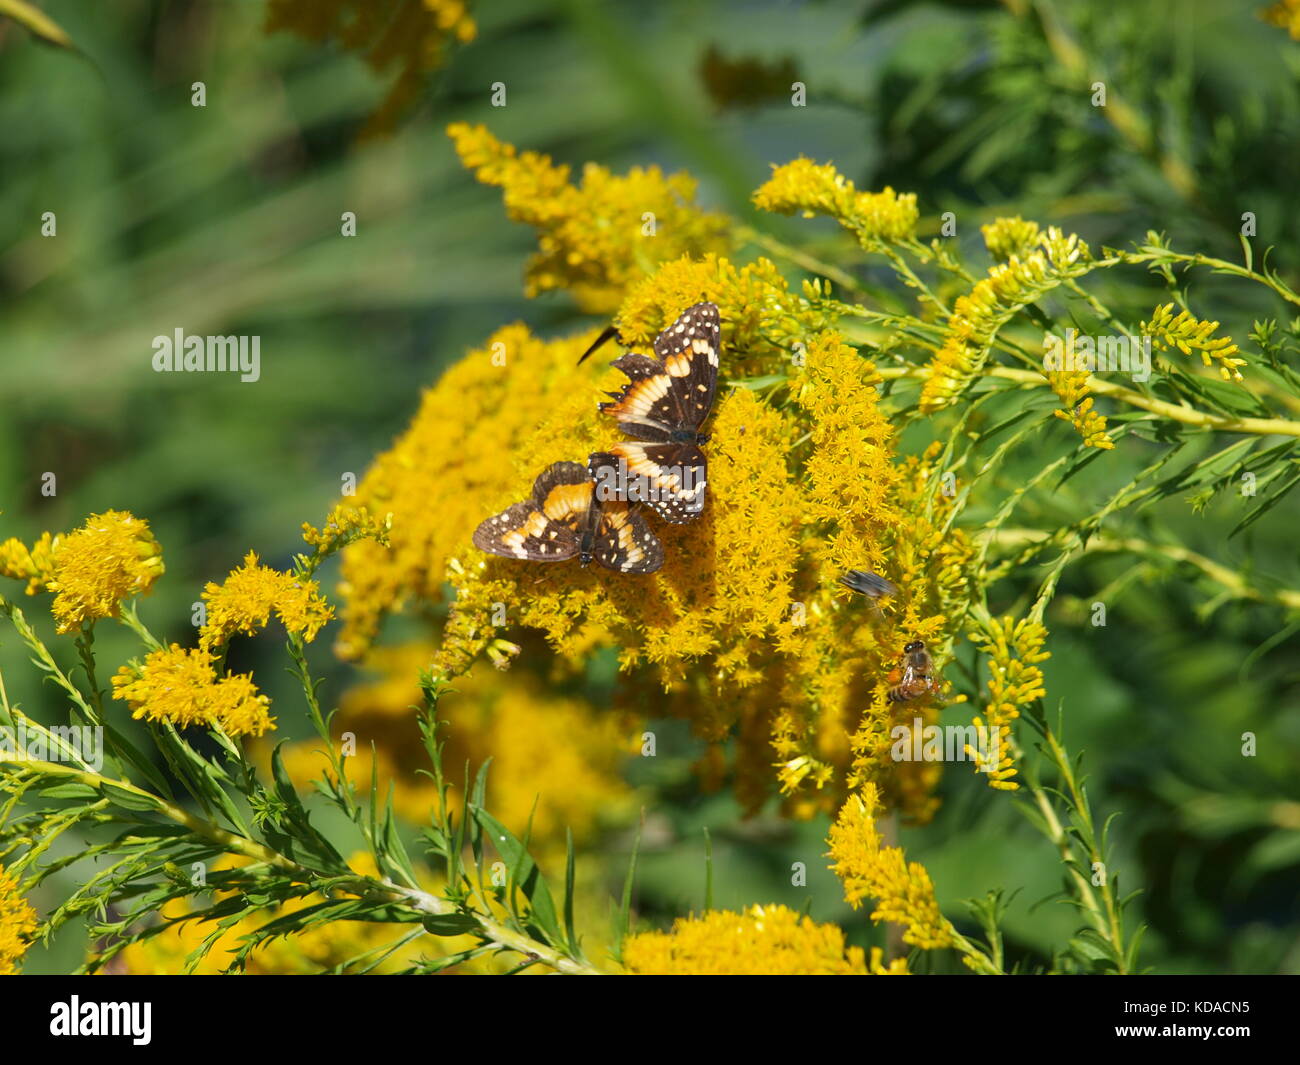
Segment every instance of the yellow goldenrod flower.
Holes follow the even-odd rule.
[[[1048,633],[1041,624],[1025,619],[1015,620],[1006,617],[989,619],[985,626],[971,634],[971,640],[982,647],[988,657],[989,695],[983,718],[975,718],[976,727],[995,729],[999,737],[999,765],[995,768],[976,766],[987,774],[990,786],[1004,790],[1016,790],[1019,786],[1012,778],[1016,772],[1010,752],[1010,725],[1020,714],[1020,709],[1044,697],[1045,691],[1043,674],[1038,664],[1051,656],[1042,649]]]
[[[619,439],[611,427],[603,426],[596,410],[598,376],[616,376],[597,362],[575,365],[594,333],[548,342],[533,337],[524,325],[506,326],[448,370],[436,387],[427,390],[410,427],[389,451],[379,455],[357,489],[355,504],[393,514],[388,547],[369,541],[354,542],[342,551],[343,630],[336,649],[347,658],[363,658],[386,615],[413,600],[433,602],[440,600],[449,562],[469,547],[472,531],[486,515],[525,495],[538,470],[549,462],[582,457]]]
[[[315,550],[318,557],[323,558],[331,555],[343,547],[360,540],[371,540],[386,547],[391,518],[391,513],[381,519],[374,516],[366,507],[338,504],[330,511],[321,529],[317,529],[308,523],[302,523],[303,540]]]
[[[1300,41],[1300,0],[1277,0],[1277,2],[1259,11],[1259,17],[1270,24],[1286,30],[1295,40]]]
[[[879,948],[873,948],[869,963],[861,947],[846,947],[842,930],[834,925],[819,924],[780,904],[751,906],[743,912],[715,911],[676,920],[670,933],[642,933],[628,938],[623,945],[624,966],[636,975],[907,975],[905,959],[897,959],[885,967]]]
[[[878,193],[860,191],[831,164],[819,165],[806,158],[800,158],[789,163],[773,167],[773,176],[753,194],[753,202],[762,209],[781,214],[800,212],[806,217],[825,215],[833,218],[856,235],[865,248],[884,243],[894,243],[914,237],[918,214],[916,194],[897,194],[890,186]]]
[[[92,515],[81,528],[59,539],[53,551],[54,573],[45,585],[55,593],[53,611],[59,633],[69,632],[97,619],[117,616],[123,599],[148,592],[164,570],[160,547],[149,530],[149,523],[128,513],[109,510],[102,514]]]
[[[37,915],[20,893],[20,885],[15,877],[0,865],[0,975],[12,975],[18,972],[18,964],[27,950],[39,926]]]
[[[11,538],[0,544],[0,576],[27,581],[26,594],[31,595],[46,591],[54,576],[54,554],[60,541],[60,537],[53,537],[46,531],[29,549],[19,539]]]
[[[333,614],[333,609],[320,597],[317,582],[300,580],[289,574],[259,564],[257,555],[250,551],[241,567],[232,571],[223,584],[207,583],[202,596],[207,605],[206,623],[200,628],[199,645],[208,652],[224,644],[236,633],[253,634],[265,628],[273,611],[290,633],[299,633],[310,643]]]
[[[997,218],[991,223],[980,226],[989,253],[997,260],[1005,261],[1014,256],[1020,258],[1032,253],[1039,243],[1040,231],[1038,224],[1031,220],[1024,220],[1018,215],[1012,218]]]
[[[875,822],[881,810],[878,789],[872,784],[867,784],[843,806],[829,835],[830,855],[835,860],[832,867],[843,883],[846,899],[855,910],[868,898],[876,900],[876,907],[871,916],[874,921],[887,920],[903,926],[903,941],[923,949],[935,949],[949,946],[953,943],[952,926],[940,911],[929,875],[918,862],[906,862],[901,847],[884,847]]]
[[[502,187],[508,216],[538,229],[539,251],[527,268],[526,291],[529,296],[555,289],[571,289],[581,308],[597,314],[615,310],[628,287],[660,263],[683,256],[725,251],[729,245],[727,220],[721,215],[704,212],[694,204],[696,182],[684,173],[665,176],[658,167],[634,168],[622,178],[595,164],[585,166],[580,184],[569,184],[569,167],[555,165],[546,155],[517,149],[496,139],[485,127],[456,123],[447,128],[465,165],[474,172],[481,183]]]
[[[809,413],[812,450],[804,468],[806,487],[805,517],[808,521],[833,523],[830,534],[819,550],[826,569],[841,572],[863,565],[883,569],[886,561],[880,540],[884,530],[902,520],[897,504],[899,472],[893,464],[893,429],[880,410],[874,366],[835,332],[821,332],[812,337],[807,346],[805,373],[794,384],[796,401]]]
[[[360,52],[376,74],[397,68],[397,77],[383,103],[367,124],[365,134],[388,132],[404,110],[415,100],[424,77],[443,64],[449,44],[465,44],[475,39],[478,30],[463,0],[269,0],[266,31],[288,30],[311,42],[337,41],[346,50]]]
[[[1064,408],[1054,411],[1055,416],[1071,423],[1083,439],[1085,446],[1103,449],[1113,449],[1115,445],[1107,433],[1107,419],[1093,408],[1094,399],[1088,394],[1089,374],[1085,371],[1047,371],[1045,375],[1052,388],[1065,404]]]
[[[1246,364],[1244,359],[1234,357],[1240,348],[1227,337],[1216,338],[1211,335],[1220,327],[1218,321],[1200,321],[1187,310],[1174,314],[1174,304],[1170,303],[1154,309],[1151,321],[1141,323],[1140,332],[1152,338],[1155,344],[1164,350],[1176,348],[1184,354],[1199,353],[1204,365],[1210,368],[1217,360],[1220,376],[1225,380],[1242,381],[1243,377],[1238,368]]]
[[[1066,280],[1088,272],[1091,256],[1088,246],[1075,235],[1067,236],[1054,226],[1039,237],[1040,248],[1022,258],[1012,256],[1007,262],[997,264],[966,294],[956,299],[941,348],[934,355],[921,393],[920,408],[930,414],[950,405],[961,395],[982,368],[998,330],[1017,313]]]
[[[348,657],[364,657],[387,613],[439,600],[448,582],[456,595],[429,666],[441,677],[461,676],[482,655],[505,663],[518,649],[517,630],[539,630],[556,654],[558,669],[578,670],[596,647],[617,646],[622,670],[650,669],[664,689],[666,713],[679,702],[699,735],[717,743],[736,731],[735,790],[747,809],[757,809],[779,785],[789,813],[802,817],[839,807],[850,771],[873,779],[889,770],[889,746],[856,749],[853,740],[865,716],[889,723],[884,679],[911,638],[943,640],[945,603],[963,601],[970,545],[963,531],[947,529],[945,504],[911,484],[899,486],[890,427],[879,409],[873,366],[823,324],[821,313],[789,291],[771,262],[743,266],[711,255],[673,260],[630,289],[617,318],[626,343],[642,347],[686,305],[709,298],[723,310],[723,373],[766,374],[793,366],[794,409],[778,409],[749,389],[721,390],[709,425],[709,504],[699,523],[658,528],[668,558],[662,571],[642,579],[620,580],[573,565],[540,566],[481,556],[469,540],[481,518],[524,496],[539,467],[608,447],[620,432],[595,406],[621,375],[593,364],[575,365],[592,334],[543,343],[518,325],[501,330],[451,369],[426,396],[409,430],[374,464],[351,503],[393,514],[389,550],[365,541],[343,549],[343,633],[338,650]],[[844,569],[869,563],[888,570],[906,594],[883,625],[864,624],[860,606],[842,603],[836,579]],[[899,771],[899,807],[919,820],[933,811],[935,772]],[[700,766],[717,777],[717,751]]]
[[[622,342],[633,349],[646,350],[660,330],[671,323],[684,307],[706,300],[718,305],[723,325],[722,343],[727,377],[767,374],[788,353],[776,343],[786,338],[802,340],[822,323],[790,290],[773,262],[763,258],[742,266],[710,253],[696,260],[686,256],[664,263],[653,275],[631,285],[615,319]]]
[[[269,715],[269,698],[259,694],[249,674],[217,676],[212,655],[202,649],[184,649],[173,643],[169,648],[150,652],[142,667],[123,666],[112,678],[113,698],[127,701],[136,719],[173,723],[176,727],[219,726],[232,736],[259,735],[275,726]]]

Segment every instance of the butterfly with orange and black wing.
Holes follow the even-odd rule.
[[[590,457],[589,466],[599,481],[613,471],[618,485],[613,491],[616,497],[643,502],[668,523],[683,523],[695,520],[703,512],[708,463],[700,446],[709,438],[699,431],[711,411],[719,367],[720,316],[716,304],[703,301],[686,309],[654,342],[654,357],[628,352],[611,364],[629,377],[629,382],[598,409],[616,418],[625,434],[634,438]]]
[[[530,500],[513,504],[501,513],[482,522],[473,533],[473,544],[481,550],[508,558],[538,561],[563,561],[577,556],[584,567],[593,560],[605,567],[623,573],[639,574],[654,572],[662,566],[665,556],[660,542],[630,502],[598,498],[589,470],[576,462],[556,462],[537,476]]]

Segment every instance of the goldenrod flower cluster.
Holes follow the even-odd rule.
[[[14,975],[18,970],[18,964],[27,950],[38,928],[37,914],[22,895],[17,879],[0,865],[0,975]]]
[[[1171,303],[1155,308],[1150,321],[1141,323],[1140,330],[1143,335],[1150,336],[1158,347],[1165,350],[1176,348],[1184,354],[1199,353],[1205,367],[1213,366],[1217,362],[1220,376],[1227,381],[1242,381],[1243,377],[1238,368],[1246,363],[1244,359],[1234,357],[1240,348],[1227,337],[1213,337],[1213,333],[1219,328],[1219,321],[1200,321],[1186,309],[1174,315],[1175,305]]]
[[[1013,255],[1004,263],[995,264],[970,292],[955,300],[942,346],[931,361],[919,404],[923,413],[932,413],[950,405],[962,394],[982,368],[999,329],[1014,315],[1066,280],[1088,272],[1091,257],[1088,245],[1073,234],[1067,236],[1054,226],[1039,237],[1039,248],[1021,258]]]
[[[1035,221],[1022,219],[1019,215],[1009,218],[998,217],[991,223],[980,226],[989,254],[996,260],[1007,261],[1013,257],[1022,258],[1032,253],[1038,245],[1040,238],[1040,228]]]
[[[186,650],[174,644],[167,648],[150,652],[142,666],[123,666],[112,678],[113,698],[127,701],[135,717],[157,722],[168,722],[178,727],[200,726],[221,728],[231,736],[260,735],[274,726],[269,714],[269,698],[259,694],[250,674],[217,674],[214,656],[203,648]]]
[[[361,53],[372,70],[381,74],[396,68],[397,78],[377,112],[370,118],[365,132],[369,134],[387,132],[417,97],[424,77],[443,64],[449,45],[472,42],[478,30],[464,0],[268,0],[266,31],[288,30],[311,42],[337,41],[344,49]]]
[[[844,804],[830,832],[830,855],[834,860],[833,869],[843,882],[846,900],[855,909],[860,907],[864,899],[874,899],[876,904],[871,916],[874,921],[890,921],[903,927],[903,941],[922,949],[935,949],[953,945],[952,926],[940,911],[929,875],[918,862],[906,862],[902,848],[885,846],[875,824],[882,811],[878,788],[868,783]]]
[[[754,203],[762,209],[781,214],[801,213],[806,217],[823,215],[831,217],[855,234],[864,247],[871,248],[880,244],[897,243],[914,237],[919,214],[915,194],[897,194],[890,186],[877,193],[860,191],[831,164],[818,165],[805,157],[774,167],[772,177],[753,194]]]
[[[119,614],[122,601],[137,594],[146,594],[164,570],[161,549],[145,521],[125,512],[109,511],[91,516],[80,529],[63,536],[45,533],[29,548],[14,537],[0,544],[0,575],[27,581],[26,593],[55,592],[53,611],[59,634],[79,630],[84,624]]]
[[[842,930],[834,925],[819,924],[780,904],[754,905],[742,912],[716,911],[676,920],[670,933],[643,933],[628,938],[622,947],[625,968],[635,975],[907,975],[906,959],[897,959],[885,967],[879,948],[873,948],[869,960],[860,947],[846,947]]]
[[[1107,418],[1094,409],[1094,399],[1089,394],[1088,381],[1090,375],[1085,371],[1047,371],[1045,374],[1053,390],[1062,400],[1065,408],[1054,410],[1055,416],[1071,423],[1082,438],[1085,446],[1101,449],[1113,449],[1115,445],[1107,433]]]
[[[541,341],[521,325],[505,326],[454,366],[425,394],[411,427],[365,476],[350,504],[392,516],[388,549],[367,541],[344,547],[341,654],[364,659],[387,615],[441,602],[448,586],[453,598],[428,666],[443,680],[462,676],[485,657],[504,667],[538,633],[554,652],[555,676],[581,671],[596,648],[616,647],[621,670],[659,683],[658,713],[688,717],[697,735],[713,743],[736,737],[734,765],[711,750],[697,767],[707,784],[727,777],[746,809],[757,809],[776,788],[793,817],[838,809],[850,789],[872,780],[909,819],[924,820],[934,811],[938,765],[894,763],[889,729],[918,715],[931,722],[940,708],[932,695],[900,707],[887,699],[890,675],[906,642],[922,638],[942,656],[968,603],[972,544],[950,521],[953,500],[941,495],[933,457],[899,461],[891,427],[880,408],[877,371],[834,327],[835,312],[815,285],[794,292],[770,260],[737,262],[717,250],[638,260],[626,228],[593,226],[587,183],[575,189],[564,167],[501,143],[479,128],[451,128],[465,162],[486,182],[503,187],[509,213],[539,226],[547,286],[602,292],[625,346],[642,350],[686,306],[706,300],[719,306],[723,326],[719,396],[708,426],[709,505],[696,523],[657,526],[667,556],[662,570],[630,582],[578,565],[544,565],[486,556],[471,547],[471,533],[483,518],[526,496],[537,468],[610,447],[620,431],[596,406],[623,378],[592,363],[576,365],[593,334]],[[888,192],[872,198],[805,160],[780,169],[758,199],[775,208],[799,204],[838,212],[880,240],[908,238],[915,221],[915,200]],[[1013,263],[1010,279],[986,285],[992,296],[1027,295],[1021,274],[1055,278],[1088,256],[1085,245],[1054,230],[1043,236],[1029,268]],[[836,579],[848,568],[872,568],[899,586],[897,601],[879,605],[848,597]],[[780,402],[729,381],[767,376],[789,382]],[[627,189],[628,180],[602,174],[592,188]],[[569,243],[580,242],[583,254],[569,262]]]
[[[33,595],[47,591],[54,576],[54,554],[60,539],[46,532],[29,548],[15,537],[0,543],[0,576],[27,581],[26,594]]]
[[[300,634],[310,643],[333,614],[333,610],[320,595],[317,583],[259,564],[257,555],[250,551],[241,566],[231,572],[221,585],[209,581],[201,595],[206,604],[206,620],[199,632],[199,647],[210,652],[222,646],[236,633],[253,634],[265,628],[273,611],[290,633]]]
[[[382,546],[386,544],[392,514],[388,514],[382,519],[372,514],[366,507],[347,504],[338,504],[330,511],[320,529],[308,523],[302,523],[303,540],[314,549],[318,557],[323,558],[335,553],[344,546],[364,540],[374,541]]]
[[[981,767],[988,775],[990,786],[1004,790],[1016,790],[1019,786],[1012,778],[1016,773],[1010,745],[1010,727],[1022,709],[1045,696],[1043,673],[1038,664],[1051,656],[1042,650],[1048,633],[1041,624],[1026,618],[1017,620],[1006,617],[991,619],[981,628],[971,633],[971,640],[982,647],[988,658],[989,679],[988,686],[989,696],[983,718],[976,717],[974,724],[998,731],[1000,758],[997,768]]]
[[[55,593],[53,611],[59,634],[70,632],[98,619],[118,616],[122,600],[148,592],[164,570],[160,547],[150,531],[148,523],[125,512],[111,511],[91,516],[81,528],[54,541],[46,534],[34,547],[30,557],[37,584]],[[41,571],[52,557],[52,570]]]
[[[595,313],[616,309],[626,288],[660,263],[683,256],[725,251],[730,245],[724,217],[703,211],[694,204],[696,182],[686,174],[664,175],[658,167],[634,168],[625,176],[615,176],[603,167],[588,163],[578,185],[569,183],[569,167],[554,164],[547,156],[534,152],[521,152],[495,138],[483,127],[457,123],[447,129],[464,163],[483,183],[503,188],[508,217],[536,227],[540,249],[527,268],[526,289],[529,296],[555,289],[569,289],[582,308]]]

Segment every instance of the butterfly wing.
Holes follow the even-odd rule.
[[[682,414],[676,427],[698,429],[707,418],[712,406],[719,365],[720,318],[717,306],[709,302],[702,302],[687,308],[672,325],[659,334],[654,343],[654,350],[670,380],[670,387]]]
[[[602,411],[616,418],[629,436],[648,441],[667,441],[674,431],[697,431],[707,418],[712,406],[719,364],[720,317],[717,307],[711,303],[700,303],[686,309],[654,342],[655,359],[631,352],[611,364],[628,375],[629,381],[618,393],[611,393],[612,401],[599,405]]]
[[[673,427],[682,424],[685,414],[678,391],[672,388],[672,378],[668,375],[662,362],[642,354],[629,353],[610,364],[625,373],[630,381],[617,392],[610,392],[611,401],[599,404],[600,411],[616,418],[624,432],[639,439],[658,440],[667,439]]]
[[[589,459],[592,475],[602,487],[602,495],[646,504],[663,520],[677,525],[698,519],[704,508],[708,461],[700,448],[694,444],[656,443],[624,441],[613,446],[609,452],[593,454]]]
[[[504,557],[538,561],[562,561],[580,554],[581,531],[588,517],[592,501],[592,486],[587,470],[576,462],[560,462],[548,467],[535,480],[531,500],[514,504],[503,512],[482,522],[473,534],[473,544],[481,550]]]
[[[509,558],[539,561],[561,561],[576,556],[579,550],[579,538],[574,530],[552,521],[531,502],[520,502],[512,505],[501,513],[480,523],[471,537],[475,546],[485,552]]]
[[[641,515],[637,513],[630,504],[620,501],[599,502],[600,511],[593,548],[593,557],[604,567],[624,573],[641,574],[657,571],[664,563],[664,553],[662,545]]]

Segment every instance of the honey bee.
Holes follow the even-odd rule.
[[[937,685],[933,675],[933,660],[923,641],[914,639],[905,646],[897,668],[891,672],[888,678],[891,684],[887,694],[891,702],[907,702],[936,691]]]

